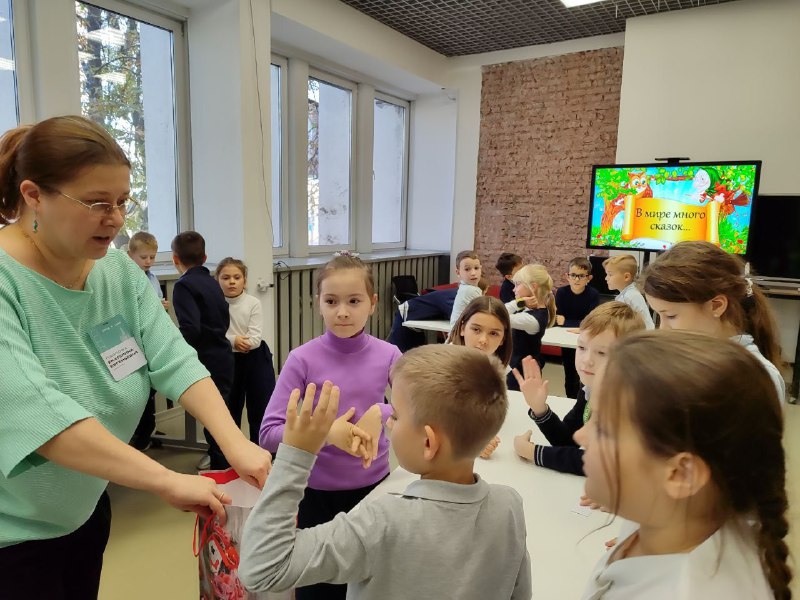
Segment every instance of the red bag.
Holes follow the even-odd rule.
[[[241,537],[247,517],[260,495],[260,490],[240,479],[237,473],[231,468],[223,471],[207,471],[200,474],[214,480],[232,502],[225,506],[227,521],[223,527],[216,516],[206,520],[198,515],[194,532],[193,547],[194,555],[199,558],[200,600],[290,600],[294,595],[290,592],[275,594],[266,592],[260,593],[247,592],[238,578],[239,552]]]

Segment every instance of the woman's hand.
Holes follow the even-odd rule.
[[[496,450],[500,443],[500,438],[497,436],[495,436],[494,439],[489,442],[480,454],[480,458],[486,459],[490,458],[494,451]]]
[[[224,494],[213,480],[207,477],[177,473],[172,471],[167,471],[163,482],[156,491],[161,498],[172,506],[181,510],[194,512],[205,518],[215,516],[219,518],[221,524],[225,525],[226,517],[224,506],[231,503],[231,499]]]
[[[556,324],[559,326],[563,326],[565,322],[565,317],[562,315],[557,315],[556,318]]]
[[[238,474],[241,479],[261,490],[271,469],[271,457],[270,453],[251,442],[243,436],[241,438],[232,449],[225,452],[225,457]]]
[[[536,416],[542,416],[547,410],[547,389],[548,381],[543,380],[539,366],[536,360],[529,356],[522,360],[523,374],[522,376],[517,369],[513,369],[513,373],[519,385],[520,392],[522,392],[526,402]]]

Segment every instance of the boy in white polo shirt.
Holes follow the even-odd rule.
[[[486,444],[498,432],[506,416],[508,400],[498,361],[476,350],[456,345],[429,345],[409,351],[395,363],[392,372],[392,403],[394,411],[389,421],[393,447],[400,465],[422,478],[411,483],[402,495],[384,495],[315,528],[298,530],[294,519],[312,466],[338,413],[338,389],[326,381],[312,416],[311,406],[317,389],[310,384],[300,411],[296,410],[301,390],[294,390],[288,405],[285,433],[267,483],[247,522],[241,546],[240,579],[250,591],[279,591],[321,582],[349,584],[347,599],[452,598],[467,600],[531,599],[531,574],[521,496],[509,487],[488,484],[473,473],[473,463]]]
[[[603,266],[606,272],[606,280],[609,290],[619,290],[619,293],[614,300],[626,303],[643,317],[646,329],[654,329],[654,323],[648,305],[643,296],[636,286],[635,279],[638,270],[638,266],[635,257],[629,254],[612,256],[603,262]]]

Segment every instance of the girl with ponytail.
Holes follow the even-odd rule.
[[[585,599],[671,598],[676,600],[733,598],[790,600],[791,571],[788,566],[786,468],[782,440],[783,428],[782,409],[773,383],[754,355],[735,342],[686,331],[651,331],[632,333],[612,347],[605,371],[595,378],[591,418],[575,435],[575,441],[585,449],[586,494],[624,519],[617,545],[598,562],[584,594]]]
[[[644,271],[641,284],[648,303],[659,316],[661,329],[679,329],[703,332],[721,338],[730,338],[747,348],[764,366],[774,383],[781,401],[785,401],[785,383],[780,373],[781,356],[774,316],[762,291],[753,281],[749,266],[738,256],[727,253],[710,242],[680,242],[664,253]]]
[[[512,354],[509,366],[522,372],[522,359],[529,355],[538,362],[540,369],[544,367],[541,355],[541,341],[546,328],[554,325],[556,318],[556,309],[552,278],[542,264],[529,264],[518,270],[513,277],[515,299],[505,304],[510,316],[512,331]],[[507,385],[509,390],[519,390],[519,385],[512,372],[507,375]]]

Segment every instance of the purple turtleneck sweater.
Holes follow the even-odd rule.
[[[392,412],[392,407],[384,402],[391,366],[401,355],[397,347],[363,332],[351,338],[340,338],[329,331],[292,351],[284,364],[262,422],[259,436],[260,446],[274,453],[283,437],[288,400],[292,390],[296,388],[304,391],[307,384],[314,382],[317,386],[316,404],[324,380],[329,380],[340,388],[339,416],[354,406],[356,415],[350,421],[355,424],[372,405],[380,403],[384,424]],[[361,460],[331,445],[323,447],[309,478],[308,487],[319,490],[352,490],[372,485],[389,473],[388,441],[383,431],[380,438],[377,458],[367,470],[362,467]]]

